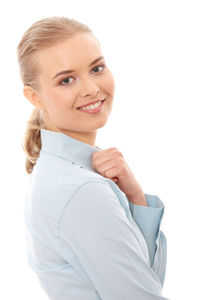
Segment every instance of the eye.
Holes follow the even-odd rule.
[[[94,73],[99,73],[103,71],[105,67],[105,65],[103,64],[101,65],[99,65],[93,68],[93,70],[97,70],[98,68],[102,68],[102,71],[98,72],[98,71]]]
[[[72,77],[68,77],[64,79],[59,83],[62,85],[68,85],[69,83],[69,81],[67,80],[72,79]]]
[[[94,74],[95,73],[99,73],[103,72],[103,70],[104,70],[106,66],[104,64],[100,64],[102,65],[99,65],[93,68],[92,70],[95,70]],[[65,85],[70,85],[70,83],[71,83],[69,79],[73,79],[73,77],[67,77],[65,78],[59,82],[59,85],[63,85],[67,86]],[[102,69],[102,71],[98,71],[99,68],[103,68]]]

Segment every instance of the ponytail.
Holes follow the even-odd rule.
[[[26,155],[26,159],[25,168],[27,173],[30,174],[32,171],[38,157],[39,157],[41,148],[41,139],[40,130],[41,128],[45,128],[44,122],[40,110],[36,108],[34,108],[27,122],[27,126],[24,135],[24,141],[23,139],[22,147]]]

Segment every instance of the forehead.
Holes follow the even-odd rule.
[[[78,33],[71,38],[58,43],[48,48],[39,51],[37,57],[37,62],[39,65],[40,71],[49,75],[54,75],[55,72],[60,71],[64,69],[79,69],[83,66],[84,67],[89,64],[98,57],[102,55],[101,49],[99,43],[93,35],[89,33]]]

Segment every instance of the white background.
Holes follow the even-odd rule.
[[[25,243],[23,212],[23,199],[27,176],[25,172],[25,155],[20,145],[25,126],[33,107],[23,96],[16,55],[16,48],[23,34],[33,22],[45,17],[62,16],[73,18],[89,25],[100,41],[106,61],[114,75],[116,87],[113,110],[105,127],[99,130],[96,143],[100,148],[118,147],[123,153],[135,176],[145,192],[158,195],[165,204],[165,212],[161,226],[167,238],[168,246],[168,255],[166,277],[162,295],[171,299],[200,299],[199,286],[199,255],[200,251],[199,234],[199,213],[200,145],[199,141],[200,119],[199,105],[200,95],[200,17],[199,1],[154,0],[142,1],[94,1],[67,1],[18,1],[4,3],[0,5],[0,36],[1,40],[0,55],[1,102],[0,117],[1,142],[0,167],[1,182],[0,195],[1,265],[0,269],[1,279],[0,299],[47,299],[36,278],[27,265]]]

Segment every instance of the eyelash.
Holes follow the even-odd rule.
[[[96,69],[94,68],[102,67],[103,68],[101,72],[96,72],[94,73],[99,73],[103,72],[103,71],[105,68],[105,64],[100,64],[102,65],[95,66],[92,70]],[[67,77],[65,78],[59,82],[59,85],[65,85],[63,86],[68,85],[70,84],[68,83],[63,84],[64,80],[71,78],[73,77]]]

